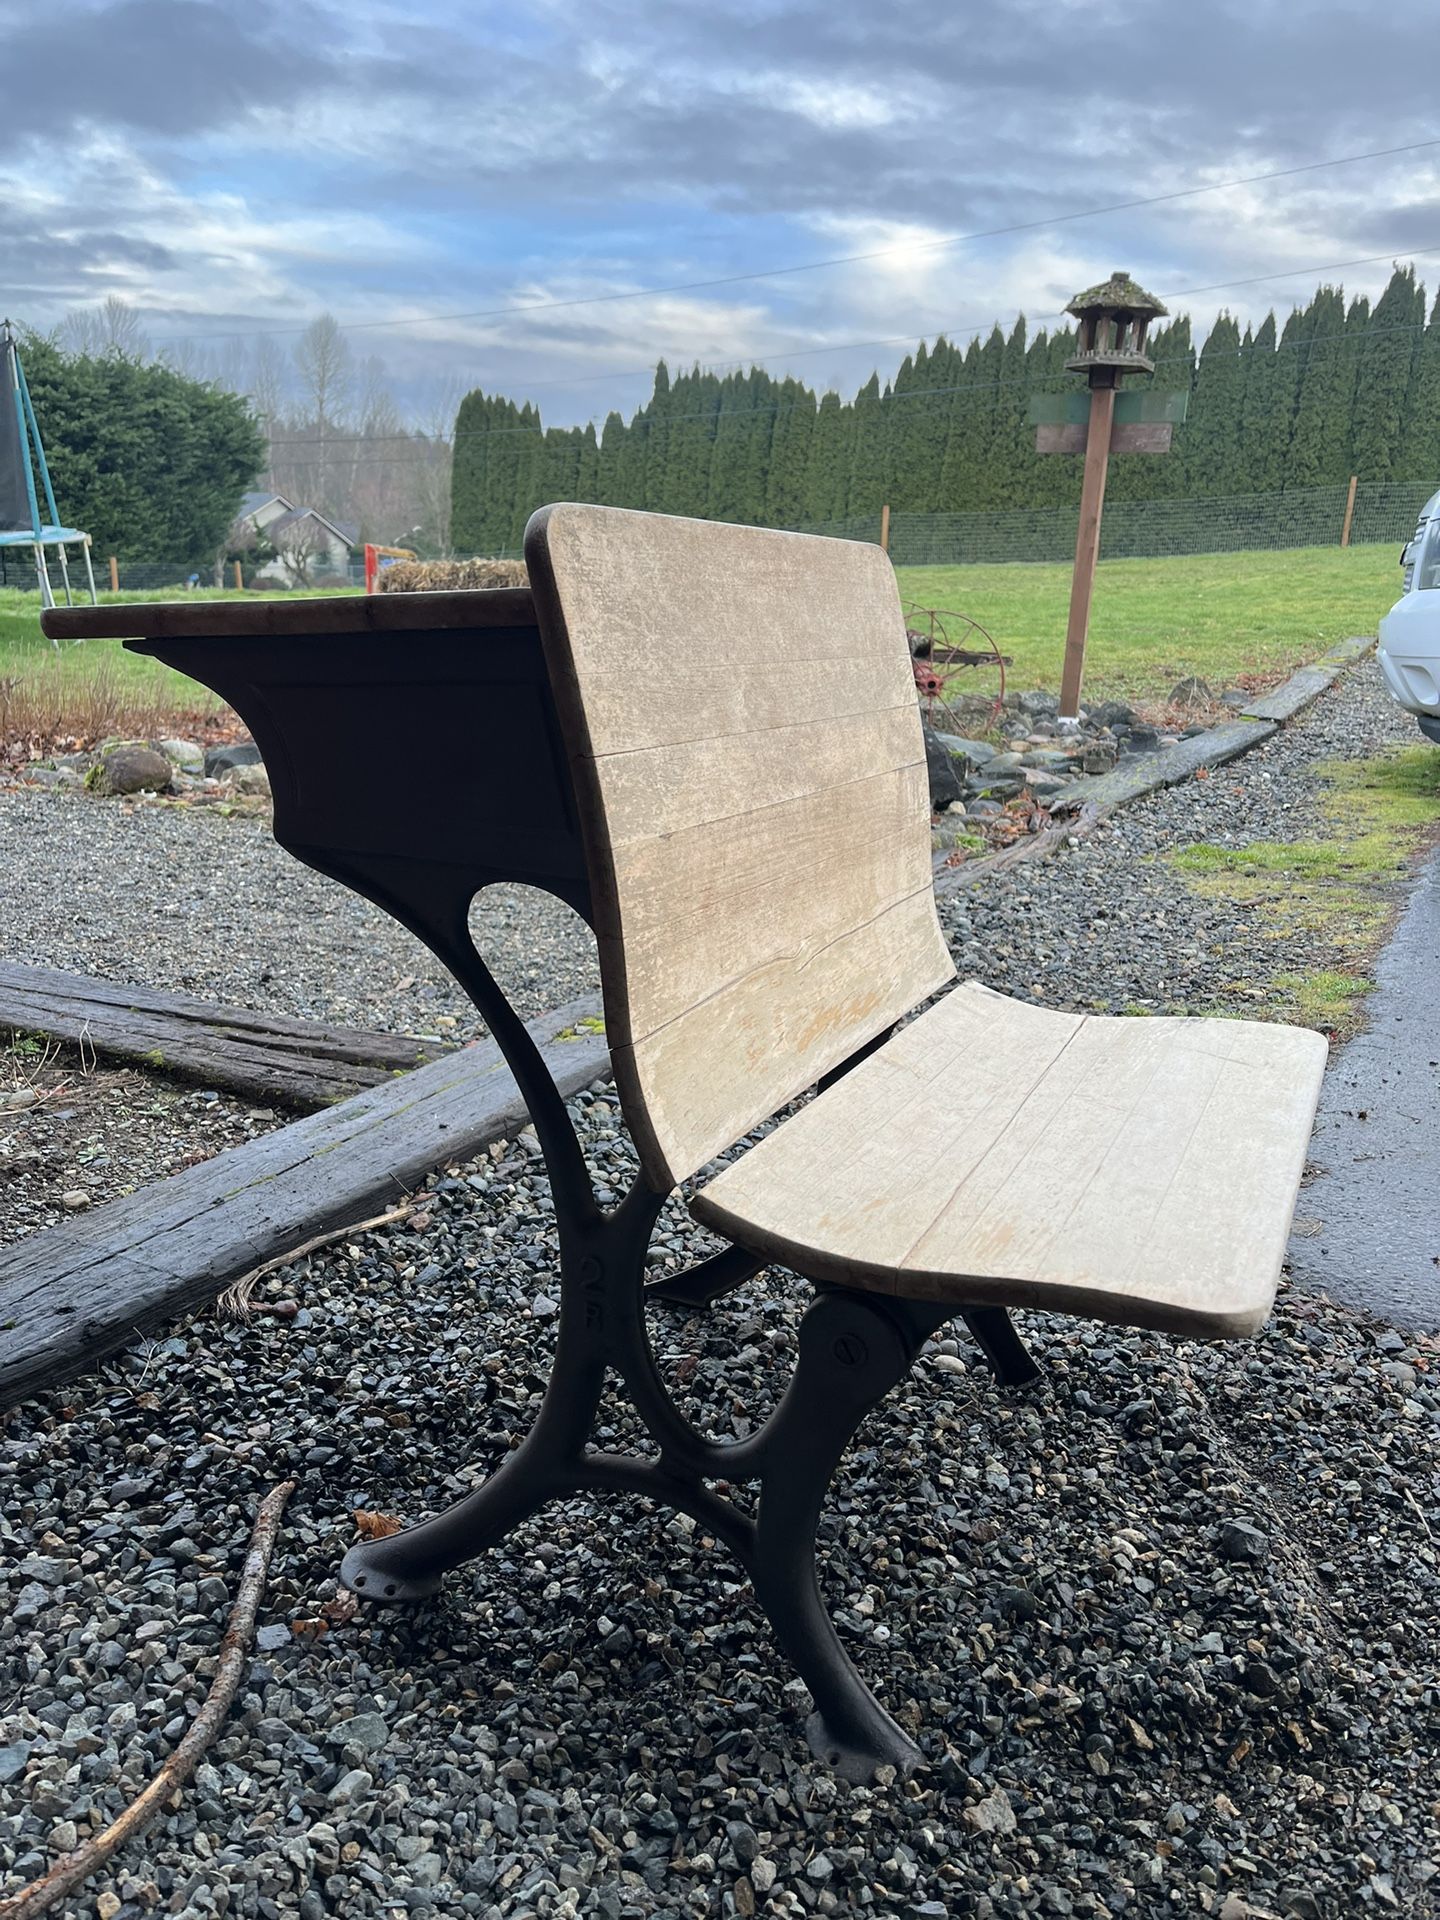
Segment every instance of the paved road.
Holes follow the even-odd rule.
[[[1310,1157],[1325,1171],[1301,1195],[1290,1255],[1295,1280],[1414,1332],[1440,1330],[1440,859],[1439,854],[1431,860],[1377,972],[1379,985],[1369,1004],[1369,1027],[1333,1060],[1327,1076]]]

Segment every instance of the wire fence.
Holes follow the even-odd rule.
[[[1277,493],[1190,499],[1109,500],[1102,523],[1101,559],[1154,558],[1267,549],[1295,549],[1341,545],[1347,514],[1347,485]],[[889,552],[896,567],[996,563],[1068,563],[1074,556],[1079,508],[1063,506],[987,512],[893,512],[889,519]],[[1357,485],[1350,517],[1349,543],[1405,543],[1432,489],[1424,483],[1366,483]],[[178,598],[194,583],[205,590],[216,585],[212,568],[181,562],[117,558],[116,568],[119,590]],[[882,535],[879,513],[805,525],[796,530],[876,543]],[[0,549],[0,588],[39,590],[33,560],[25,549]],[[357,553],[344,580],[332,573],[287,589],[302,593],[363,584],[363,563]],[[107,591],[111,582],[110,557],[95,554],[96,585]],[[71,556],[71,586],[84,598],[84,563]],[[256,592],[284,593],[284,585],[270,580],[253,583]],[[51,585],[60,597],[60,575],[51,559]],[[233,586],[233,569],[227,567],[222,585]]]
[[[1350,488],[1342,485],[1310,490],[1209,498],[1107,501],[1102,522],[1101,559],[1161,557],[1265,549],[1291,549],[1341,544]],[[948,514],[894,511],[889,519],[889,551],[895,566],[1033,562],[1070,562],[1075,554],[1078,506]],[[1403,543],[1413,533],[1419,513],[1432,489],[1424,484],[1370,483],[1356,486],[1349,543]],[[880,539],[880,516],[875,514],[804,526],[798,530],[869,542]]]

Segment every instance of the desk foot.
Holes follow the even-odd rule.
[[[835,1734],[823,1715],[817,1712],[810,1715],[805,1724],[807,1742],[813,1754],[842,1778],[855,1785],[871,1785],[881,1767],[892,1767],[898,1777],[905,1777],[924,1761],[923,1751],[888,1717],[877,1709],[878,1722],[871,1737],[855,1744],[853,1739]]]
[[[428,1576],[408,1576],[384,1564],[383,1541],[361,1543],[346,1554],[339,1570],[340,1582],[363,1599],[384,1604],[416,1603],[433,1596],[443,1584],[443,1574],[437,1572]]]

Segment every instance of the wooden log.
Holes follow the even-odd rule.
[[[1264,719],[1283,722],[1295,717],[1331,686],[1341,673],[1370,651],[1376,643],[1372,637],[1355,637],[1338,643],[1314,663],[1300,669],[1284,682],[1247,704],[1240,717],[1244,719]]]
[[[485,1041],[57,1226],[35,1233],[0,1252],[0,1410],[85,1371],[131,1342],[210,1300],[239,1277],[328,1229],[354,1223],[412,1191],[434,1167],[469,1157],[528,1123],[527,1109],[497,1047]],[[599,997],[590,995],[528,1025],[561,1092],[568,1097],[609,1073],[609,1052],[598,1021]]]
[[[1102,815],[1121,805],[1178,782],[1203,768],[1208,769],[1235,758],[1271,736],[1277,729],[1275,721],[1243,720],[1225,724],[1142,757],[1105,775],[1075,780],[1047,801],[1051,813],[1061,813],[1092,804]]]
[[[67,1043],[93,1047],[96,1053],[142,1063],[192,1082],[231,1089],[253,1098],[306,1111],[333,1103],[454,1051],[452,1043],[325,1026],[285,1015],[222,1007],[191,996],[0,961],[0,1028],[44,1034]]]

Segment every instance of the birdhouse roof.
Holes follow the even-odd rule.
[[[1136,315],[1165,316],[1168,310],[1156,297],[1147,292],[1124,270],[1115,270],[1108,280],[1076,295],[1068,304],[1066,311],[1077,318],[1092,309],[1120,310]]]

